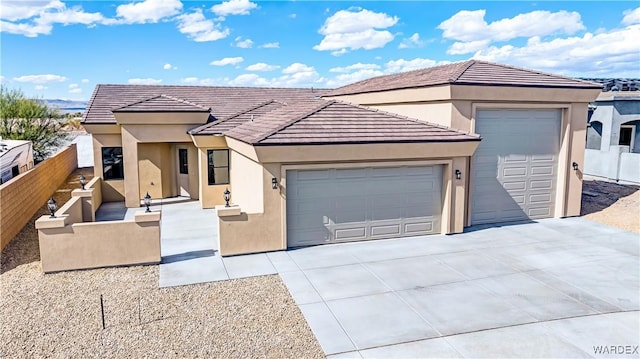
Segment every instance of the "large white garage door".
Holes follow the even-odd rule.
[[[440,221],[442,206],[442,165],[411,167],[355,168],[287,171],[286,192],[287,230],[288,246],[293,247],[331,243],[440,233]]]
[[[471,224],[495,223],[522,220],[554,217],[555,186],[557,173],[557,159],[559,150],[561,117],[560,110],[479,110],[476,117],[476,132],[482,136],[482,140],[473,157],[471,181],[472,185]]]

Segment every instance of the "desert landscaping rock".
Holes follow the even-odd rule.
[[[628,185],[596,180],[584,180],[583,185],[582,208],[581,215],[588,219],[636,233],[640,233],[640,186]]]
[[[158,289],[158,266],[140,266],[42,274],[39,259],[37,233],[33,227],[33,221],[46,212],[44,208],[2,252],[0,282],[0,358],[26,358],[49,357],[72,358],[141,357],[184,358],[200,357],[243,358],[251,357],[318,358],[325,357],[302,315],[278,276],[266,276],[196,285]],[[77,180],[81,172],[87,177],[93,170],[85,169],[75,172],[54,196],[60,206],[70,198],[70,190],[79,186]],[[99,295],[103,295],[105,327],[103,331]]]

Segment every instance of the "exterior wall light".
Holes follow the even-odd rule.
[[[458,169],[456,169],[455,172],[455,176],[457,180],[460,180],[461,178],[461,171]]]
[[[573,162],[572,165],[574,171],[576,171],[580,168],[579,167],[577,162]]]
[[[272,185],[272,189],[277,189],[278,187],[278,182],[276,177],[273,177],[271,181]]]
[[[85,190],[86,179],[84,175],[81,175],[79,179],[81,185],[81,189],[84,190]]]
[[[144,197],[144,203],[146,207],[145,213],[150,213],[151,211],[150,212],[151,197],[148,192],[147,192],[145,196]]]
[[[230,207],[229,202],[231,197],[230,194],[231,194],[228,188],[226,188],[224,192],[224,197],[225,203],[226,201],[225,207]]]
[[[55,199],[54,200],[52,196],[49,201],[47,203],[48,209],[50,212],[50,218],[55,218],[55,213],[57,206]]]

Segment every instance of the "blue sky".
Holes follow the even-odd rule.
[[[263,1],[235,0],[212,2],[169,0],[110,1],[2,0],[0,4],[1,80],[4,86],[21,89],[33,97],[87,100],[98,83],[164,84],[234,86],[336,87],[370,77],[474,58],[572,76],[587,77],[640,77],[640,9],[638,1],[588,1],[584,2],[520,1],[465,2],[461,1],[376,1],[354,2],[332,1]]]

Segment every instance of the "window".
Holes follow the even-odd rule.
[[[619,145],[624,146],[630,146],[630,150],[632,151],[633,150],[633,146],[635,131],[635,126],[622,125],[620,128]]]
[[[12,167],[12,176],[15,177],[19,175],[20,173],[19,167],[20,166],[16,165]]]
[[[179,149],[179,173],[182,174],[188,174],[188,153],[187,149]]]
[[[120,180],[124,179],[123,162],[122,147],[102,147],[103,180]]]
[[[208,184],[212,185],[229,184],[229,150],[207,150],[208,164]]]

